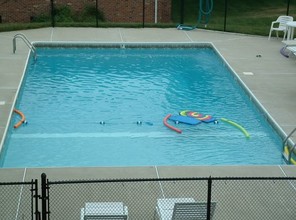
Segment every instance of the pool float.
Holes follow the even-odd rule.
[[[178,115],[174,115],[170,116],[169,120],[171,120],[177,123],[182,123],[192,125],[196,125],[201,123],[201,121],[195,118],[191,117],[184,116]]]
[[[237,123],[233,121],[229,120],[225,118],[221,118],[222,121],[230,124],[242,131],[243,133],[246,137],[246,138],[250,138],[250,134],[246,131],[246,129]]]
[[[20,111],[16,109],[14,109],[14,112],[20,115],[21,116],[21,120],[13,126],[15,127],[13,128],[18,128],[21,124],[25,122],[25,118],[24,114]]]
[[[189,112],[187,115],[187,116],[199,119],[200,120],[207,123],[215,121],[215,119],[210,115],[205,115],[195,112]]]
[[[179,129],[172,126],[167,123],[167,121],[171,116],[171,114],[168,114],[163,120],[164,125],[174,131],[178,133],[182,133],[182,130]]]
[[[178,113],[183,116],[187,116],[187,113],[190,112],[192,112],[188,110],[184,110]]]
[[[186,116],[195,118],[203,122],[208,123],[218,121],[210,115],[204,115],[200,113],[193,111],[185,110],[178,113],[182,116]]]

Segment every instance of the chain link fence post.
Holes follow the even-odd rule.
[[[52,27],[55,27],[55,15],[54,4],[54,0],[51,0],[51,21]]]
[[[207,202],[207,220],[210,220],[211,216],[211,202],[212,186],[212,180],[211,175],[208,180],[208,187]]]
[[[49,220],[49,218],[47,218],[49,213],[48,208],[48,201],[47,188],[48,190],[47,181],[47,177],[45,173],[42,173],[41,176],[41,196],[42,212],[42,220]]]
[[[99,14],[98,7],[98,0],[96,0],[96,7],[95,5],[96,9],[96,26],[98,29],[98,18],[99,20],[98,12]]]

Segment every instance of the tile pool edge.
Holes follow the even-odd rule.
[[[72,47],[76,48],[75,47],[79,48],[80,47],[101,48],[123,48],[121,49],[128,48],[180,48],[178,47],[187,48],[193,48],[210,47],[214,48],[212,43],[210,42],[156,42],[152,43],[140,42],[90,42],[70,41],[72,42],[57,41],[51,42],[53,41],[36,41],[31,43],[36,47]]]
[[[13,114],[14,107],[17,101],[17,98],[19,94],[24,78],[28,65],[28,64],[32,51],[29,51],[27,55],[27,56],[24,68],[22,72],[21,78],[18,85],[11,107],[10,111],[9,109],[9,114],[7,122],[5,126],[2,138],[0,141],[0,157],[2,153],[2,149],[4,145],[7,135],[8,130],[11,123],[11,119]]]

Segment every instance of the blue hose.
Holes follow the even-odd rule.
[[[208,24],[209,20],[209,18],[213,10],[213,0],[205,0],[200,0],[199,5],[199,14],[198,23],[203,24],[206,26]],[[188,31],[193,30],[197,28],[196,26],[191,26],[180,24],[177,27],[178,30],[183,30]],[[206,5],[205,10],[203,8],[203,2],[205,1]],[[202,22],[203,18],[204,16],[205,18],[205,22]]]
[[[199,5],[199,16],[198,21],[200,24],[204,24],[206,26],[208,24],[210,16],[213,10],[213,4],[214,6],[213,0],[204,0],[200,0]],[[203,5],[204,3],[204,1],[205,1],[205,10]],[[205,19],[203,22],[203,18]]]

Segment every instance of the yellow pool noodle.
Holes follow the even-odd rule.
[[[243,132],[246,137],[246,138],[250,138],[250,134],[246,131],[246,129],[237,123],[233,121],[229,120],[225,118],[221,118],[221,120],[230,124],[234,126],[235,127],[236,127]]]
[[[291,156],[288,154],[290,154],[288,146],[285,146],[284,149],[284,154],[288,155],[287,156],[287,157]],[[296,165],[296,160],[295,160],[291,157],[290,161],[289,162],[294,165]]]

